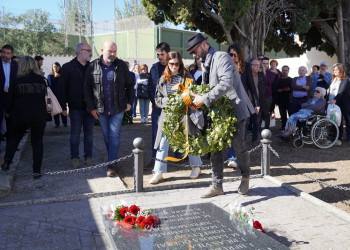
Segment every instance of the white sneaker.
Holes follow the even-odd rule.
[[[237,164],[235,160],[231,160],[230,162],[229,160],[228,167],[234,168],[233,169],[237,168]]]
[[[155,173],[154,173],[152,178],[150,179],[149,183],[152,184],[158,184],[162,179],[163,181],[162,172],[157,172]]]
[[[197,179],[199,176],[201,172],[201,171],[200,167],[193,167],[191,173],[189,177],[191,179]]]
[[[145,123],[148,123],[149,122],[148,118],[145,118]]]
[[[141,118],[141,123],[144,123],[144,118]]]
[[[339,140],[338,139],[335,143],[335,145],[339,146],[342,145],[341,141]]]

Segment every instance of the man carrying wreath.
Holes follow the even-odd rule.
[[[230,99],[230,104],[233,106],[237,120],[236,127],[236,131],[232,139],[232,147],[237,155],[238,166],[241,172],[242,178],[238,191],[241,194],[246,194],[249,190],[250,162],[250,157],[246,147],[245,136],[245,128],[246,120],[250,115],[254,113],[254,109],[245,91],[238,71],[232,59],[227,53],[223,52],[217,51],[208,44],[205,37],[199,33],[189,39],[186,43],[187,49],[194,58],[201,60],[202,64],[202,84],[209,84],[211,89],[210,91],[202,96],[192,93],[194,99],[193,104],[198,107],[204,104],[209,108],[219,99],[225,95]],[[224,156],[222,151],[211,153],[212,177],[212,184],[200,198],[209,198],[218,195],[224,195],[222,184],[223,180]]]

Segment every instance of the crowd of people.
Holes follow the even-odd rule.
[[[168,95],[177,91],[172,87],[188,78],[192,79],[195,85],[209,84],[211,90],[202,96],[192,93],[193,104],[197,107],[204,105],[210,108],[222,95],[228,97],[237,119],[235,132],[232,138],[232,147],[226,150],[211,153],[212,177],[212,184],[201,197],[205,198],[225,194],[222,188],[224,160],[229,159],[229,167],[239,167],[242,177],[238,192],[245,195],[249,190],[250,166],[250,158],[247,147],[259,145],[259,135],[262,128],[269,129],[276,105],[281,117],[280,137],[286,139],[294,134],[297,121],[313,114],[324,114],[327,102],[339,105],[342,112],[339,140],[350,141],[350,83],[343,64],[338,63],[333,66],[333,74],[327,72],[329,64],[324,61],[312,67],[312,73],[307,76],[307,67],[299,66],[298,77],[289,78],[289,65],[284,65],[278,69],[278,61],[261,55],[247,60],[244,56],[244,49],[238,44],[231,44],[226,52],[216,51],[201,34],[196,34],[186,42],[187,50],[194,58],[194,64],[185,66],[180,53],[176,51],[171,51],[169,44],[162,42],[155,47],[158,61],[148,70],[148,65],[135,63],[131,69],[128,62],[117,58],[117,45],[112,41],[105,41],[101,49],[103,55],[92,61],[92,49],[88,43],[77,43],[74,58],[61,66],[58,62],[53,63],[50,74],[45,77],[41,68],[44,58],[25,56],[20,58],[14,56],[14,48],[10,45],[4,45],[1,50],[0,79],[0,115],[6,126],[6,150],[1,167],[3,171],[9,170],[14,154],[23,135],[30,129],[33,152],[33,175],[36,179],[41,177],[41,166],[43,154],[43,137],[48,115],[46,107],[46,87],[49,86],[58,99],[63,111],[53,117],[55,127],[68,126],[68,109],[70,120],[70,155],[73,168],[81,168],[79,145],[82,129],[84,140],[84,166],[93,166],[93,125],[98,120],[101,127],[108,156],[107,161],[117,161],[120,144],[120,132],[124,116],[127,112],[131,125],[138,105],[141,123],[149,123],[149,107],[152,102],[151,120],[152,126],[152,156],[144,168],[154,170],[150,183],[155,185],[162,181],[168,165],[162,161],[168,155],[169,143],[163,133],[164,109],[168,103]],[[195,179],[200,176],[202,161],[200,155],[189,155],[189,162],[193,167],[189,178]],[[117,163],[108,165],[107,176],[112,177],[116,175]],[[343,124],[346,124],[346,135],[343,139]]]

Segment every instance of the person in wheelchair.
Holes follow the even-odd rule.
[[[323,115],[325,114],[326,100],[324,97],[326,93],[325,89],[321,87],[317,87],[315,90],[313,98],[308,100],[306,103],[301,104],[302,109],[290,116],[286,124],[285,129],[283,134],[276,136],[284,140],[289,140],[291,137],[295,132],[297,128],[297,121],[301,122],[305,121],[313,115],[315,115],[319,114]]]

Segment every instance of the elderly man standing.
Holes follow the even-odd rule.
[[[318,73],[314,74],[312,78],[312,87],[314,91],[316,88],[317,87],[321,87],[327,90],[329,88],[332,78],[332,74],[328,72],[327,71],[328,67],[328,63],[324,61],[320,63],[320,69]]]
[[[189,39],[186,43],[190,54],[197,59],[202,61],[202,84],[210,84],[211,90],[202,96],[192,93],[194,98],[193,103],[199,107],[204,104],[209,108],[220,98],[225,95],[231,100],[231,104],[234,108],[237,120],[236,127],[236,131],[232,139],[232,148],[237,155],[238,165],[241,171],[242,177],[241,183],[237,191],[241,194],[246,194],[249,190],[250,164],[250,158],[249,153],[246,148],[245,138],[245,128],[246,120],[250,115],[254,113],[254,108],[249,99],[241,81],[240,75],[231,57],[226,53],[217,51],[208,44],[203,36],[199,33]],[[223,172],[224,164],[222,150],[212,154],[211,158],[212,168],[212,184],[206,192],[201,195],[202,199],[224,194],[222,186],[223,178]]]
[[[312,89],[312,80],[310,76],[306,76],[307,70],[308,69],[304,66],[300,66],[298,72],[299,76],[292,79],[292,102],[290,106],[289,113],[290,116],[295,113],[299,111],[301,107],[301,104],[306,102],[310,97],[310,92]]]
[[[62,92],[59,98],[63,110],[62,114],[67,116],[67,110],[66,103],[68,103],[71,127],[70,142],[70,149],[72,164],[72,168],[80,168],[79,153],[80,136],[81,130],[83,127],[84,135],[84,151],[85,165],[89,166],[93,165],[92,159],[93,139],[93,130],[94,118],[87,110],[87,105],[83,94],[85,74],[90,60],[92,56],[91,46],[86,43],[78,43],[75,49],[76,57],[69,62],[64,64],[62,67],[59,80],[59,85]]]
[[[104,41],[102,50],[102,56],[91,63],[87,71],[85,82],[85,94],[88,110],[95,118],[99,120],[103,134],[105,143],[108,153],[108,161],[112,161],[117,160],[120,143],[120,133],[124,112],[129,111],[132,106],[134,98],[134,86],[130,76],[129,70],[125,62],[116,57],[117,51],[117,45],[112,41]],[[107,175],[108,177],[112,177],[116,175],[116,162],[108,166]]]

